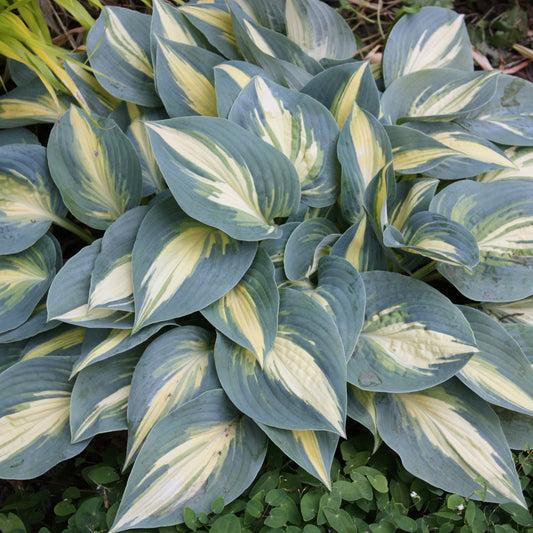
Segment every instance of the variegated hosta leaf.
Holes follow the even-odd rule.
[[[85,335],[86,329],[82,327],[65,324],[60,324],[59,326],[50,330],[38,334],[25,343],[24,347],[20,355],[21,360],[31,359],[37,357],[54,355],[69,356],[75,356],[79,357],[81,353],[81,346]]]
[[[335,324],[327,311],[311,297],[292,289],[281,289],[280,294],[280,307],[278,333],[271,351],[267,354],[262,369],[252,353],[219,334],[215,346],[215,361],[218,375],[224,389],[234,404],[248,416],[266,425],[293,430],[327,430],[343,435],[346,403],[346,364],[342,342]]]
[[[172,197],[168,197],[151,208],[140,226],[132,257],[135,306],[135,331],[149,324],[190,314],[203,308],[217,300],[236,285],[251,265],[257,249],[257,243],[237,241],[219,230],[190,218],[180,210]]]
[[[399,454],[406,469],[418,477],[449,492],[456,493],[475,499],[481,499],[476,491],[482,491],[482,500],[497,503],[512,501],[525,506],[518,477],[510,451],[497,417],[486,403],[458,381],[454,379],[426,390],[405,394],[378,394],[376,400],[379,433],[385,442]]]
[[[357,270],[361,272],[373,270],[387,270],[387,262],[382,244],[378,240],[374,231],[369,221],[369,217],[363,212],[362,218],[346,230],[336,242],[331,249],[331,255],[342,257],[351,263]]]
[[[74,375],[90,365],[107,359],[118,354],[121,354],[141,344],[154,335],[165,326],[175,325],[175,322],[161,322],[145,327],[136,333],[132,333],[131,329],[100,329],[96,328],[86,330],[86,334],[82,345],[81,354],[73,367],[72,375]]]
[[[330,255],[322,258],[318,263],[318,280],[316,288],[302,288],[301,290],[316,300],[333,318],[339,331],[344,348],[346,360],[349,360],[352,355],[364,321],[365,297],[364,285],[360,275],[353,265],[343,258]]]
[[[34,245],[19,253],[0,256],[0,332],[11,330],[23,324],[30,316],[37,305],[48,289],[56,273],[56,267],[58,256],[58,251],[53,241],[54,238],[46,234],[41,237]]]
[[[275,278],[274,265],[267,252],[262,248],[258,248],[254,261],[239,283],[221,298],[201,311],[205,318],[219,331],[235,342],[251,351],[257,359],[260,365],[263,366],[265,356],[272,348],[278,327],[279,296]]]
[[[482,107],[492,99],[495,93],[499,74],[495,71],[479,72],[467,72],[460,70],[448,68],[437,68],[424,70],[412,73],[397,79],[386,89],[381,100],[381,106],[385,120],[390,124],[402,123],[411,120],[450,120],[466,116],[469,113]]]
[[[108,227],[102,239],[100,251],[97,255],[91,277],[91,282],[89,296],[89,309],[112,309],[134,312],[133,297],[133,285],[131,256],[138,230],[143,219],[149,209],[147,206],[139,206],[128,211],[122,215]]]
[[[138,205],[141,198],[142,185],[141,170],[138,157],[130,142],[112,119],[94,116],[90,117],[78,107],[72,106],[52,130],[48,146],[48,161],[52,177],[60,191],[63,199],[70,211],[80,220],[94,228],[105,229],[115,220],[127,210]]]
[[[156,38],[157,48],[157,60],[155,72],[158,92],[170,117],[175,117],[195,115],[217,116],[217,105],[215,93],[213,68],[225,60],[222,56],[201,48],[164,39]]]
[[[482,182],[490,182],[511,179],[513,180],[522,179],[529,181],[533,180],[533,147],[509,147],[504,153],[514,166],[511,168],[491,171],[477,176],[476,180]]]
[[[533,437],[533,417],[520,413],[502,408],[494,405],[493,409],[498,416],[503,431],[510,448],[516,450],[524,450],[530,448]]]
[[[34,309],[28,319],[24,323],[17,327],[0,334],[0,344],[15,342],[31,338],[40,333],[55,328],[61,323],[53,320],[49,321],[47,319],[46,298],[43,298]]]
[[[313,271],[315,251],[324,238],[336,233],[338,230],[334,223],[327,219],[319,217],[315,217],[304,221],[292,232],[286,244],[284,258],[284,266],[286,275],[289,280],[295,281],[305,277],[310,277]]]
[[[130,9],[112,6],[106,6],[89,32],[87,39],[87,49],[91,65],[100,84],[111,94],[120,99],[150,107],[159,107],[161,103],[155,91],[153,69],[150,56],[150,27],[151,17]]]
[[[101,248],[101,238],[92,244],[83,248],[79,252],[69,259],[55,277],[50,287],[47,302],[48,320],[55,320],[91,328],[110,328],[127,329],[133,326],[133,314],[110,309],[89,309],[88,302],[91,276],[96,260]]]
[[[533,146],[533,128],[531,119],[533,114],[533,84],[525,79],[509,75],[499,75],[497,89],[495,96],[487,105],[474,111],[462,120],[460,124],[479,136],[504,145]]]
[[[0,445],[0,479],[32,479],[44,473],[61,461],[79,454],[88,445],[87,441],[76,444],[70,444],[69,415],[72,384],[68,381],[73,358],[51,356],[18,362],[0,374],[0,433],[2,437]]]
[[[454,124],[438,122],[407,123],[407,125],[418,129],[455,152],[449,157],[440,161],[435,165],[425,170],[425,174],[441,179],[447,179],[451,180],[475,176],[485,171],[502,168],[510,168],[514,166],[502,151],[493,144],[482,138],[466,131],[462,128]]]
[[[0,344],[0,374],[19,361],[20,355],[24,347],[25,341],[24,340],[20,341]]]
[[[167,186],[157,163],[152,149],[147,128],[144,122],[166,119],[168,116],[164,108],[147,108],[127,102],[125,102],[109,116],[119,124],[119,125],[133,145],[140,160],[142,175],[142,197],[150,196],[151,194],[165,190]]]
[[[374,178],[379,182],[379,174],[392,160],[392,152],[390,142],[385,130],[375,117],[354,103],[351,113],[348,117],[341,131],[338,144],[338,155],[342,168],[341,193],[340,200],[342,213],[345,219],[352,223],[356,222],[361,218],[364,208],[376,202],[379,204],[371,212],[380,212],[385,199],[379,194],[370,198],[365,197],[365,192]],[[388,177],[387,182],[391,182]]]
[[[10,77],[17,86],[25,85],[38,78],[37,74],[30,67],[19,61],[12,59],[7,58],[7,63],[9,70]]]
[[[299,226],[300,222],[288,222],[280,226],[280,229],[282,234],[280,238],[276,239],[269,239],[261,242],[260,247],[267,251],[274,265],[275,273],[275,279],[278,284],[286,280],[284,266],[284,258],[286,243],[292,232]]]
[[[438,267],[439,272],[470,299],[481,301],[505,301],[521,299],[533,295],[533,183],[509,180],[491,183],[482,183],[466,180],[453,183],[435,196],[430,206],[430,210],[441,214],[456,222],[460,223],[470,230],[478,242],[480,253],[480,262],[471,271],[457,266],[442,264]]]
[[[156,44],[155,41],[158,36],[176,43],[180,43],[205,48],[207,42],[200,32],[190,23],[182,11],[178,8],[162,0],[154,0],[151,21],[151,43],[152,57],[155,61]]]
[[[487,313],[500,322],[507,324],[525,324],[533,327],[533,297],[511,302],[483,302],[480,304],[483,311]]]
[[[241,93],[235,102],[229,115],[229,119],[255,134],[259,138],[276,148],[291,160],[298,173],[302,194],[301,201],[305,204],[314,207],[324,207],[334,204],[338,195],[338,185],[340,170],[336,154],[336,147],[339,130],[330,113],[319,103],[309,96],[290,90],[260,77],[255,77]]]
[[[277,150],[241,127],[224,119],[212,117],[182,117],[156,123],[149,123],[150,136],[157,161],[176,200],[185,212],[197,220],[220,229],[236,239],[251,241],[278,237],[280,232],[273,219],[287,216],[297,208],[300,196],[300,184],[296,170],[287,158]]]
[[[194,27],[200,31],[212,47],[225,57],[231,60],[238,60],[243,58],[237,44],[232,25],[232,19],[224,2],[220,3],[208,3],[191,5],[187,4],[181,7],[180,10]]]
[[[528,361],[533,368],[533,325],[511,323],[503,324],[505,329],[513,338],[517,342]]]
[[[216,374],[213,359],[214,338],[211,332],[195,326],[184,326],[171,329],[149,344],[136,367],[133,377],[127,415],[128,419],[128,440],[126,465],[132,462],[153,426],[170,412],[208,390],[220,387]]]
[[[299,430],[290,430],[275,428],[258,423],[259,427],[264,431],[271,441],[283,451],[287,456],[312,475],[318,479],[331,491],[331,482],[330,473],[333,459],[337,446],[339,440],[339,436],[327,431]]]
[[[398,174],[404,174],[425,173],[442,162],[457,154],[457,152],[422,132],[406,126],[391,125],[385,127],[391,143],[394,169]]]
[[[321,208],[311,207],[300,202],[299,208],[287,218],[287,223],[296,222],[302,222],[309,219],[319,217],[328,219],[334,222],[338,221],[337,205],[333,205]]]
[[[354,354],[348,364],[348,381],[361,389],[388,392],[408,392],[425,389],[448,379],[464,366],[473,353],[477,351],[474,336],[468,323],[459,310],[448,299],[435,289],[424,283],[393,272],[363,272],[361,275],[365,284],[366,296],[365,322]]]
[[[220,389],[209,391],[171,412],[154,426],[136,460],[128,481],[115,521],[109,532],[114,533],[132,528],[155,527],[182,523],[184,507],[191,507],[197,512],[210,512],[213,501],[223,495],[225,504],[231,502],[245,490],[256,476],[263,462],[266,450],[266,437],[248,417],[243,417],[231,404]]]
[[[254,76],[259,76],[266,80],[271,80],[270,76],[260,67],[253,64],[242,61],[228,61],[214,67],[214,74],[216,97],[217,115],[222,118],[227,118],[229,114],[234,102],[242,90],[251,81]]]
[[[318,0],[286,0],[285,9],[287,32],[287,37],[296,43],[311,57],[317,60],[328,58],[342,60],[351,58],[357,50],[357,44],[351,28],[341,15],[327,4]]]
[[[286,26],[285,7],[286,0],[271,0],[267,3],[262,0],[235,0],[239,5],[251,19],[259,25],[270,29],[282,34],[286,34],[287,30]]]
[[[354,101],[361,108],[366,110],[377,118],[380,110],[379,93],[368,62],[359,62],[356,61],[328,68],[314,77],[302,88],[301,92],[310,95],[328,108],[336,120],[338,127],[342,128],[353,107]]]
[[[472,268],[478,263],[480,258],[477,241],[470,231],[461,224],[450,220],[445,216],[427,211],[420,211],[408,218],[401,231],[397,230],[394,226],[389,226],[384,230],[383,238],[385,246],[392,248],[398,248],[405,251],[427,257],[438,262]]]
[[[435,193],[439,183],[437,179],[417,178],[411,179],[404,179],[397,184],[396,189],[396,196],[392,202],[388,204],[388,218],[391,225],[400,230],[402,229],[409,218],[416,213],[422,211],[428,211],[430,203]]]
[[[64,64],[66,72],[72,79],[77,88],[81,94],[91,112],[101,116],[108,116],[110,112],[120,104],[120,100],[105,90],[100,84],[94,74],[81,65],[87,63],[87,55],[84,53],[74,53],[70,55],[72,61],[65,60]]]
[[[60,217],[65,216],[67,211],[61,199],[60,194],[50,176],[46,159],[46,151],[43,147],[36,145],[11,145],[0,147],[0,231],[0,254],[10,254],[19,252],[33,245],[41,236],[45,234],[53,221]]]
[[[70,412],[70,425],[72,442],[76,443],[102,433],[127,429],[127,420],[126,415],[133,372],[142,352],[138,348],[83,369],[77,376],[72,392]]]
[[[7,145],[18,144],[34,144],[39,145],[40,143],[36,135],[28,129],[23,127],[16,128],[12,128],[0,131],[0,147]]]
[[[14,128],[33,124],[46,123],[55,123],[71,105],[73,99],[61,94],[57,94],[57,102],[55,102],[39,79],[29,83],[8,92],[0,97],[0,128]]]
[[[351,384],[348,384],[348,399],[347,408],[348,416],[361,424],[371,432],[374,438],[374,452],[382,441],[377,429],[377,413],[375,403],[375,399],[376,393],[372,391],[368,391],[358,388]]]
[[[389,34],[384,52],[382,65],[384,82],[387,87],[396,79],[411,73],[426,69],[445,68],[453,68],[465,71],[473,71],[473,60],[470,40],[463,20],[464,16],[447,9],[432,6],[423,8],[417,13],[404,15],[393,28]]]
[[[480,351],[474,355],[460,371],[457,375],[461,381],[477,394],[492,404],[498,405],[507,409],[533,416],[533,369],[517,342],[508,334],[504,327],[481,311],[462,306],[461,310],[469,322],[474,333],[477,345]]]
[[[232,23],[237,43],[245,59],[250,62],[259,65],[264,69],[279,83],[292,89],[299,90],[315,75],[323,70],[319,63],[304,52],[299,46],[284,35],[256,24],[241,8],[235,0],[227,0],[232,18]]]

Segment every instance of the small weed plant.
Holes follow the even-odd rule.
[[[352,59],[358,48],[351,30],[337,12],[318,0],[198,0],[179,7],[155,0],[151,16],[120,7],[105,7],[87,35],[86,49],[63,63],[77,90],[52,95],[41,79],[18,67],[20,85],[0,98],[0,411],[0,478],[32,479],[82,452],[96,434],[127,429],[122,469],[129,472],[123,493],[99,527],[115,533],[138,528],[205,527],[208,513],[231,509],[212,524],[212,531],[236,531],[271,508],[264,527],[301,531],[304,511],[319,520],[307,533],[325,524],[339,532],[365,528],[367,512],[376,510],[377,531],[429,531],[445,512],[475,525],[479,500],[514,506],[517,514],[532,501],[523,490],[510,449],[524,450],[533,440],[533,87],[529,82],[493,71],[474,72],[470,40],[462,17],[443,7],[428,7],[402,17],[390,31],[380,66]],[[415,489],[390,497],[386,478],[364,462],[342,473],[332,467],[340,439],[347,438],[347,418],[369,429],[376,444],[393,448],[409,474],[453,495],[436,522],[416,522],[403,511],[416,503]],[[278,475],[270,485],[260,477],[269,440],[317,482],[302,505],[281,487]],[[25,126],[38,123],[53,124],[44,147]],[[69,492],[60,512],[79,514]],[[243,518],[239,497],[253,485]],[[349,463],[350,444],[340,447]]]

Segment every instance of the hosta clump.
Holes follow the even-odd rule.
[[[5,478],[32,478],[80,452],[95,434],[128,429],[125,467],[134,465],[112,531],[182,523],[185,506],[207,513],[216,497],[233,500],[251,483],[262,464],[269,439],[329,488],[329,471],[339,438],[346,436],[346,417],[356,419],[398,453],[410,472],[442,488],[472,498],[525,504],[509,449],[533,444],[533,87],[528,82],[493,72],[475,72],[463,18],[448,10],[430,7],[402,18],[390,33],[380,69],[353,58],[356,40],[337,13],[318,0],[191,2],[178,8],[156,0],[152,16],[108,6],[88,34],[87,51],[95,74],[78,81],[91,115],[61,95],[62,106],[45,148],[22,126],[55,119],[49,94],[33,80],[0,98],[0,121],[8,133],[2,139],[0,171],[0,325],[0,475]],[[64,226],[86,241],[64,264],[54,225]],[[66,218],[70,210],[85,230]]]

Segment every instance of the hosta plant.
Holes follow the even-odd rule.
[[[180,8],[155,0],[152,15],[107,6],[87,35],[87,54],[93,74],[76,78],[90,113],[62,94],[60,112],[39,80],[29,78],[0,99],[0,290],[0,476],[9,479],[33,478],[80,452],[96,434],[127,429],[124,469],[132,467],[112,532],[182,523],[185,508],[207,513],[218,497],[229,503],[250,485],[262,465],[269,440],[329,488],[331,462],[350,416],[400,455],[407,470],[440,488],[475,499],[526,504],[509,450],[533,444],[533,85],[495,72],[474,72],[470,44],[461,15],[433,6],[401,18],[388,37],[380,68],[353,59],[357,45],[349,28],[336,12],[318,0],[218,0],[189,2]],[[45,148],[24,125],[53,123]],[[74,241],[58,226],[75,232]]]

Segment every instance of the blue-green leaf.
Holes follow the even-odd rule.
[[[332,247],[331,251],[331,255],[342,257],[351,263],[358,271],[362,272],[374,270],[387,270],[387,262],[382,244],[378,240],[367,215],[363,212],[362,218],[357,222],[348,228],[335,243]]]
[[[449,68],[440,68],[418,71],[399,78],[389,85],[383,94],[381,104],[384,117],[388,124],[402,123],[411,120],[450,120],[463,117],[487,104],[494,96],[498,79],[498,71],[476,72],[470,72]]]
[[[424,283],[396,273],[375,271],[362,273],[366,294],[365,321],[354,354],[348,364],[348,381],[360,388],[367,390],[390,392],[407,392],[424,389],[445,381],[462,368],[477,349],[471,328],[461,312],[440,292]]]
[[[138,233],[132,256],[135,309],[135,331],[149,324],[190,314],[203,308],[217,300],[238,283],[253,261],[257,247],[257,243],[237,241],[220,230],[190,218],[181,211],[171,196],[153,206],[143,220]]]
[[[316,60],[327,58],[340,60],[349,59],[354,55],[357,49],[357,45],[354,34],[345,19],[335,10],[327,4],[318,0],[287,0],[285,5],[286,29],[288,38],[300,46],[308,55]]]
[[[66,210],[59,193],[50,176],[47,165],[45,148],[37,145],[0,146],[0,189],[2,193],[0,197],[0,255],[18,253],[34,244],[48,229],[53,221],[66,215]]]
[[[126,465],[132,462],[153,426],[170,412],[206,391],[220,386],[216,375],[213,358],[214,337],[210,331],[194,326],[184,326],[171,329],[149,344],[136,367],[131,384],[131,390],[127,414],[128,420],[128,439]]]
[[[87,40],[87,48],[91,65],[100,84],[110,93],[119,99],[150,107],[156,107],[162,105],[155,91],[153,69],[150,56],[150,16],[141,13],[130,9],[113,6],[106,6],[89,32]]]
[[[396,79],[411,73],[427,69],[444,68],[452,68],[467,71],[473,71],[473,60],[470,40],[463,20],[464,16],[447,9],[432,6],[422,8],[419,12],[405,15],[393,27],[388,37],[384,52],[382,65],[384,82],[387,87]]]
[[[497,417],[485,401],[481,399],[457,380],[452,380],[426,390],[405,394],[378,394],[376,400],[379,432],[385,442],[401,456],[403,465],[416,476],[444,490],[474,499],[480,499],[478,492],[482,492],[482,499],[491,502],[515,502],[525,505],[511,453]]]
[[[34,245],[19,253],[0,256],[0,332],[6,332],[23,324],[30,316],[37,305],[48,289],[56,273],[58,251],[51,236],[43,235]]]
[[[271,351],[267,354],[262,369],[252,353],[219,334],[215,346],[215,361],[218,375],[224,389],[234,404],[246,414],[264,424],[284,429],[299,430],[325,430],[344,435],[344,427],[346,400],[346,364],[342,342],[335,324],[328,312],[311,297],[292,289],[282,289],[280,293],[280,307],[278,333]]]
[[[217,111],[217,115],[222,118],[227,118],[229,114],[234,102],[240,93],[252,79],[255,76],[270,80],[270,76],[259,66],[243,61],[228,61],[218,65],[214,69],[214,73]]]
[[[286,275],[289,280],[295,281],[305,277],[309,277],[316,270],[315,259],[315,251],[322,241],[331,234],[336,234],[338,230],[334,223],[327,219],[319,217],[315,217],[304,221],[292,232],[286,244],[284,259],[284,266]]]
[[[87,445],[88,441],[75,444],[70,443],[69,416],[71,391],[73,384],[68,381],[73,358],[49,356],[18,362],[0,374],[0,426],[2,437],[0,448],[0,477],[6,479],[32,479],[44,473],[61,461],[79,454]]]
[[[391,248],[396,248],[426,257],[444,263],[472,268],[479,262],[479,251],[477,241],[470,231],[461,224],[450,220],[445,216],[428,211],[419,211],[408,218],[401,231],[397,230],[394,226],[388,226],[385,230],[383,236],[384,245]]]
[[[185,117],[149,124],[150,135],[157,161],[176,200],[185,212],[197,220],[218,228],[235,238],[248,241],[279,237],[279,230],[274,219],[287,216],[297,208],[300,195],[300,183],[295,169],[288,159],[278,151],[239,126],[224,119],[212,117]]]
[[[454,152],[450,156],[425,170],[425,174],[441,179],[447,179],[451,180],[474,176],[490,170],[504,168],[509,169],[515,166],[498,147],[481,137],[473,134],[454,124],[437,122],[420,122],[418,123],[407,123],[408,126],[413,127],[426,134]]]
[[[32,124],[47,123],[55,123],[69,107],[73,103],[71,98],[61,94],[57,95],[57,103],[48,92],[40,80],[35,80],[18,88],[13,89],[0,97],[0,127],[5,128],[15,128]]]
[[[323,70],[319,63],[304,52],[299,46],[284,35],[256,24],[245,12],[235,0],[228,0],[228,5],[231,13],[233,28],[238,46],[246,60],[262,67],[279,83],[293,89],[299,90],[315,75]]]
[[[201,311],[204,316],[216,329],[235,342],[251,351],[262,366],[266,354],[271,350],[277,333],[278,325],[279,296],[274,275],[274,265],[267,252],[259,247],[253,263],[238,284],[221,298]]]
[[[157,164],[150,142],[147,128],[144,122],[167,119],[168,116],[164,108],[147,108],[128,102],[124,102],[109,116],[119,125],[133,145],[141,162],[142,180],[143,184],[142,189],[142,197],[148,196],[156,192],[160,192],[168,188]]]
[[[48,146],[48,161],[52,177],[58,188],[65,203],[71,212],[80,220],[97,229],[105,229],[115,220],[127,210],[138,205],[141,199],[142,181],[139,159],[131,143],[112,119],[89,116],[78,107],[72,106],[62,119],[52,129]]]
[[[61,324],[51,330],[39,333],[25,343],[20,355],[21,360],[30,359],[38,357],[53,355],[72,356],[79,356],[81,353],[81,346],[85,335],[86,329],[82,327],[65,324]]]
[[[81,354],[73,367],[72,376],[88,366],[125,352],[141,344],[154,335],[165,326],[175,325],[175,322],[159,322],[159,323],[148,326],[135,333],[130,329],[101,329],[95,328],[86,330],[86,334],[82,345]]]
[[[133,372],[141,354],[140,350],[133,350],[116,357],[96,364],[82,370],[77,376],[72,392],[70,415],[70,426],[73,443],[82,441],[100,433],[123,430],[127,429],[126,413],[128,405],[128,399]]]
[[[354,102],[361,108],[369,112],[377,118],[380,110],[379,93],[368,62],[360,62],[357,61],[331,67],[316,75],[300,91],[310,95],[328,108],[334,117],[339,127],[342,128],[346,119],[352,110]]]
[[[0,131],[0,146],[10,145],[15,144],[35,144],[39,145],[40,143],[36,135],[28,129],[22,127],[18,127]]]
[[[471,270],[455,265],[440,264],[437,270],[460,291],[471,299],[481,301],[502,301],[517,300],[530,296],[533,292],[533,183],[509,180],[491,183],[480,183],[467,180],[453,183],[438,194],[431,203],[430,210],[436,212],[464,225],[476,238],[480,253],[480,262]]]
[[[475,337],[479,352],[474,354],[457,375],[461,381],[476,393],[490,403],[531,416],[533,416],[533,370],[530,363],[515,340],[507,332],[504,327],[481,311],[462,306],[460,308],[472,327]]]
[[[133,467],[114,523],[109,532],[114,533],[133,528],[173,525],[183,522],[184,507],[192,507],[195,512],[209,513],[214,500],[223,494],[225,504],[231,502],[243,492],[254,479],[262,464],[266,450],[266,437],[247,417],[242,417],[220,390],[212,390],[174,410],[156,424],[150,433]]]
[[[72,79],[77,89],[86,103],[89,110],[94,113],[101,116],[106,116],[120,104],[120,100],[106,91],[98,81],[93,73],[83,66],[87,61],[87,55],[82,52],[68,54],[72,60],[65,60],[64,64],[66,72]]]
[[[379,223],[379,216],[388,196],[393,196],[394,184],[394,178],[390,164],[392,160],[392,148],[385,129],[375,117],[354,103],[352,110],[341,131],[338,144],[338,157],[342,167],[341,192],[340,200],[343,217],[351,223],[355,223],[362,217],[365,208],[370,211],[371,218]]]
[[[101,308],[112,309],[134,312],[133,297],[133,284],[131,256],[138,230],[143,219],[149,209],[147,206],[139,206],[126,212],[110,225],[102,238],[100,251],[97,255],[91,277],[91,282],[89,296],[89,309]]]
[[[225,2],[212,3],[198,3],[196,4],[188,3],[180,8],[181,11],[192,25],[201,32],[210,45],[214,47],[220,54],[231,60],[238,60],[243,58],[238,47],[232,26],[232,19]]]
[[[337,198],[340,169],[336,155],[336,147],[339,130],[329,112],[311,97],[290,90],[260,77],[254,77],[237,98],[229,115],[229,119],[252,132],[261,139],[279,150],[291,161],[297,170],[301,186],[303,203],[315,207],[324,207],[334,204]]]
[[[530,181],[533,179],[533,147],[511,147],[505,150],[505,155],[511,162],[513,166],[506,168],[492,171],[484,173],[476,178],[476,181],[486,182],[490,182],[510,179],[514,180],[519,179]]]
[[[110,309],[89,309],[89,292],[92,272],[101,247],[101,238],[92,244],[83,248],[79,252],[69,259],[55,277],[50,287],[47,302],[48,318],[86,327],[125,328],[131,328],[133,324],[133,314]]]
[[[222,56],[195,46],[179,43],[175,43],[169,40],[157,38],[157,60],[155,72],[158,92],[170,117],[175,117],[195,115],[217,116],[217,105],[214,84],[214,67],[225,60]]]
[[[474,133],[494,142],[506,145],[527,146],[533,146],[533,127],[531,123],[531,116],[533,112],[533,84],[525,79],[509,75],[500,75],[495,96],[488,104],[470,113],[458,123]]]
[[[329,432],[324,431],[302,430],[290,430],[275,428],[258,423],[259,427],[264,431],[271,441],[275,443],[285,454],[312,475],[318,479],[331,491],[331,485],[330,472],[333,459],[337,446],[339,440],[339,436]]]

